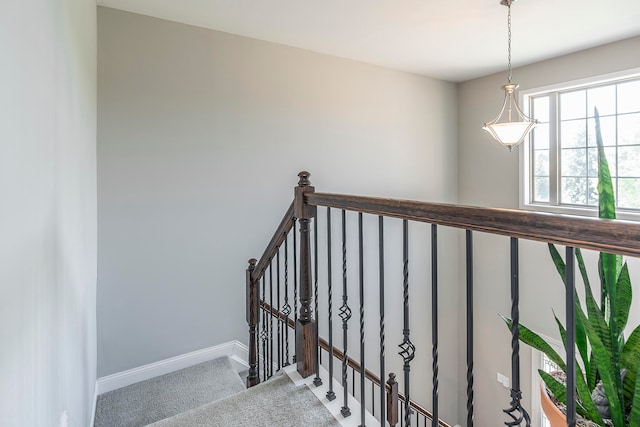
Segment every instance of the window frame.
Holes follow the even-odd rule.
[[[519,152],[519,208],[523,210],[593,217],[598,217],[598,207],[588,206],[564,205],[532,201],[533,181],[532,177],[533,161],[531,153],[531,142],[532,134],[530,134],[521,145]],[[640,78],[640,68],[626,70],[539,87],[520,91],[518,101],[526,115],[530,114],[530,101],[532,97],[552,92],[556,92],[553,96],[558,96],[557,92],[578,89],[588,86],[604,85],[628,79]],[[550,200],[558,200],[558,183],[559,175],[558,162],[559,148],[555,142],[550,141],[549,160],[549,184]],[[634,210],[616,208],[616,215],[618,219],[640,221],[640,209]],[[550,102],[550,132],[557,134],[558,125],[556,112],[557,102]]]

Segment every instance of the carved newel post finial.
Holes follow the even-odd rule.
[[[301,171],[298,175],[300,179],[298,184],[300,187],[309,186],[311,185],[309,178],[311,174],[309,172],[305,171]]]
[[[252,258],[248,260],[249,267],[247,268],[251,271],[254,271],[256,267],[257,263],[257,260],[254,258]]]

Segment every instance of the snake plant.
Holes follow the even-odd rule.
[[[576,248],[575,255],[584,286],[585,304],[581,304],[576,291],[576,328],[575,332],[577,353],[576,367],[577,413],[601,426],[611,425],[615,427],[640,426],[640,379],[638,375],[640,368],[640,326],[636,326],[626,341],[623,333],[627,324],[632,298],[632,288],[628,268],[620,255],[599,253],[598,266],[601,293],[599,304],[595,299],[581,251]],[[598,112],[596,108],[595,113],[598,167],[599,218],[616,219],[613,187],[608,164],[604,152]],[[541,336],[520,324],[520,340],[542,352],[565,372],[567,364],[552,347]],[[539,370],[540,376],[556,399],[566,404],[566,386],[546,372]],[[565,262],[554,245],[549,244],[550,255],[561,278],[565,280]],[[554,314],[561,337],[566,346],[566,330],[562,323]],[[512,324],[509,319],[503,318],[510,329]]]

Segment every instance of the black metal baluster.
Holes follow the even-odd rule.
[[[467,427],[473,427],[474,423],[474,354],[473,350],[474,344],[473,302],[473,239],[471,230],[466,230],[466,323],[467,353],[466,357],[467,363]]]
[[[289,315],[291,312],[291,305],[290,307],[288,297],[289,293],[288,286],[288,233],[284,240],[284,284],[285,288],[284,305],[282,309],[285,320],[284,328],[285,332],[285,359],[284,366],[290,366],[289,359]]]
[[[342,320],[343,330],[343,354],[342,369],[343,391],[344,396],[343,405],[341,409],[341,414],[345,417],[352,415],[348,405],[348,385],[347,368],[348,346],[348,321],[351,317],[352,313],[348,305],[347,276],[347,266],[346,227],[346,212],[343,208],[342,213],[342,258],[343,262],[342,266],[343,278],[343,291],[342,300],[343,302],[339,313]]]
[[[399,346],[401,350],[399,353],[403,359],[404,383],[404,414],[405,426],[409,427],[411,424],[409,403],[410,399],[410,363],[413,359],[415,354],[415,345],[410,341],[409,314],[409,278],[408,259],[409,255],[408,234],[408,220],[403,220],[403,312],[404,316],[403,327],[403,341]]]
[[[566,291],[566,348],[567,362],[566,366],[567,382],[566,386],[567,394],[566,398],[567,404],[567,427],[576,427],[576,374],[575,351],[575,325],[576,321],[575,298],[575,272],[574,247],[566,247],[566,269],[565,273]]]
[[[354,397],[356,396],[355,391],[355,370],[354,368],[350,368],[352,369],[352,384],[351,382],[352,388],[352,394]]]
[[[379,230],[379,287],[379,312],[380,318],[379,323],[380,359],[380,407],[381,414],[380,416],[381,424],[384,425],[385,419],[386,404],[385,381],[386,374],[385,373],[385,302],[384,279],[384,218],[379,216],[378,220]]]
[[[520,389],[520,370],[519,347],[519,264],[518,238],[510,238],[511,248],[510,252],[511,266],[511,298],[512,302],[511,309],[512,326],[511,330],[512,334],[512,339],[511,343],[512,349],[512,355],[511,359],[512,367],[512,377],[511,400],[510,407],[503,411],[512,419],[504,424],[508,426],[520,426],[524,420],[527,427],[531,425],[529,416],[526,410],[522,407],[521,403],[522,393]]]
[[[274,260],[271,260],[269,266],[269,277],[270,294],[269,326],[269,376],[273,376],[273,360],[274,362],[273,353],[273,273],[273,269],[272,265]]]
[[[261,307],[262,315],[262,328],[260,336],[262,343],[263,370],[263,380],[266,380],[268,378],[267,363],[267,341],[268,337],[267,328],[266,306],[265,308],[266,300],[266,278],[263,271],[262,282],[262,309]]]
[[[333,325],[332,321],[333,317],[332,304],[333,304],[332,297],[332,266],[331,243],[331,209],[327,206],[327,274],[328,296],[328,329],[329,349],[329,353],[328,357],[329,361],[329,389],[326,394],[327,399],[330,401],[334,400],[336,397],[333,387],[334,360],[333,345]]]
[[[364,326],[364,265],[363,232],[363,215],[360,211],[358,214],[359,238],[359,293],[360,315],[359,319],[360,323],[360,396],[361,422],[359,427],[365,427],[365,349]]]
[[[293,227],[294,232],[292,233],[293,237],[293,259],[294,281],[294,325],[298,325],[297,324],[298,305],[297,307],[298,300],[298,278],[297,257],[299,253],[298,249],[297,240],[297,233],[295,232],[297,224],[297,219],[294,218],[294,222]],[[293,363],[296,363],[297,359],[297,355],[295,353],[293,356]]]
[[[277,316],[276,322],[277,328],[277,356],[278,370],[282,369],[282,323],[280,313],[280,300],[281,302],[280,293],[281,284],[280,281],[280,248],[279,246],[276,253],[276,257],[277,295],[277,312],[276,310]]]
[[[314,295],[313,293],[314,303],[316,328],[319,328],[318,292],[318,222],[316,217],[313,221],[314,225]],[[319,349],[319,334],[317,330],[315,335],[316,341],[315,343],[316,359],[315,367],[316,375],[313,381],[313,385],[319,386],[323,384],[323,383],[319,375],[320,373],[320,359],[321,355]]]
[[[438,376],[439,372],[438,359],[438,260],[437,229],[437,225],[432,224],[431,229],[431,249],[432,289],[432,369],[433,373],[432,410],[432,427],[438,427],[439,414],[438,407],[439,380]]]

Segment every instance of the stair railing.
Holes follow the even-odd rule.
[[[512,366],[511,403],[504,411],[509,418],[507,425],[530,425],[528,413],[521,405],[519,345],[519,238],[567,246],[567,259],[572,260],[574,247],[640,257],[640,223],[530,212],[323,193],[316,193],[310,182],[308,172],[301,172],[292,203],[260,259],[250,259],[247,271],[247,320],[249,327],[249,370],[247,385],[251,387],[268,378],[277,370],[289,364],[289,328],[295,328],[295,354],[293,358],[302,377],[316,374],[315,385],[322,384],[319,375],[322,350],[328,354],[327,364],[330,379],[334,378],[334,359],[341,363],[341,381],[344,399],[341,414],[346,417],[351,415],[347,395],[358,397],[361,403],[360,426],[365,426],[365,380],[374,388],[378,387],[379,409],[376,415],[375,402],[370,405],[375,416],[392,427],[399,423],[406,427],[430,420],[433,427],[449,425],[439,419],[438,337],[438,230],[441,226],[465,230],[466,270],[467,427],[474,426],[473,234],[479,232],[510,237],[511,270]],[[431,227],[432,400],[430,412],[411,399],[411,366],[416,346],[411,340],[409,318],[409,224],[415,222],[429,223]],[[393,372],[385,383],[385,336],[384,265],[385,251],[384,234],[385,217],[402,220],[403,300],[402,315],[403,327],[399,353],[403,361],[402,394]],[[378,219],[379,297],[379,376],[366,369],[364,343],[363,214],[376,215]],[[356,361],[348,355],[348,330],[352,312],[349,302],[347,280],[346,211],[358,214],[358,236],[360,360]],[[318,207],[326,207],[327,249],[328,340],[319,337],[316,318],[320,296],[318,289],[318,229],[316,217]],[[331,209],[341,210],[342,304],[337,311],[344,329],[341,349],[333,343],[332,220]],[[575,292],[575,281],[572,262],[566,262],[566,299],[571,303]],[[567,370],[567,402],[576,402],[575,371]],[[567,367],[575,366],[575,335],[567,332]],[[289,259],[293,262],[294,319],[289,318],[292,311],[289,302]],[[567,303],[566,331],[575,329],[575,305]],[[567,426],[576,426],[575,405],[568,405]],[[274,260],[276,273],[276,302],[272,301]],[[327,400],[336,398],[331,379],[328,385]],[[284,263],[284,301],[280,296],[282,263]],[[300,245],[292,230],[299,223]],[[348,368],[352,373],[352,389],[349,393]],[[355,376],[359,374],[360,390],[355,389]],[[275,359],[272,351],[275,340],[277,353]],[[314,258],[310,257],[312,239]],[[293,254],[289,250],[290,240],[293,244]],[[373,390],[370,395],[373,402],[375,394]],[[296,304],[299,297],[299,314]]]

